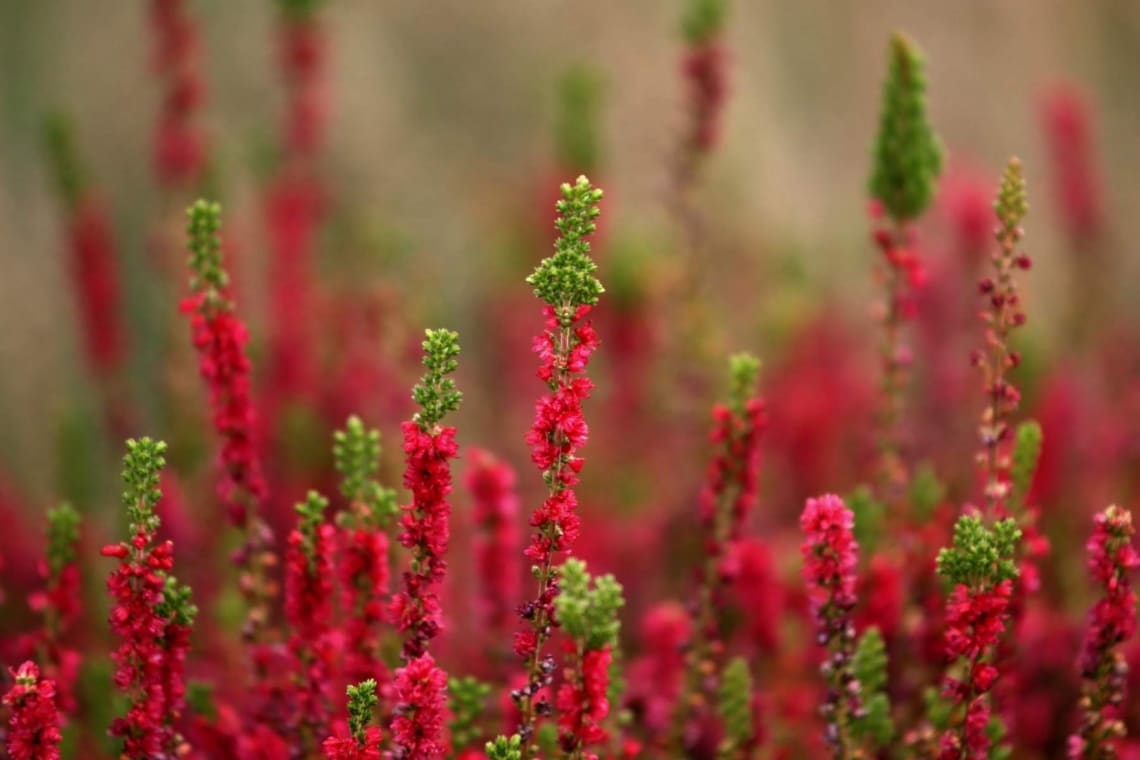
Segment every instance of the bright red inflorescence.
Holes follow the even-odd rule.
[[[381,760],[381,730],[373,725],[366,729],[365,739],[363,745],[359,744],[354,737],[328,737],[322,745],[326,760]]]
[[[676,701],[682,690],[685,666],[685,647],[691,636],[692,618],[681,604],[673,602],[659,604],[648,611],[643,618],[641,628],[641,641],[644,654],[632,663],[629,681],[631,703],[641,708],[646,726],[655,734],[663,734],[667,731]]]
[[[389,584],[389,547],[387,535],[381,531],[363,527],[341,529],[340,536],[340,553],[337,569],[342,595],[342,607],[345,612],[343,669],[345,678],[349,683],[356,683],[374,677],[382,687],[388,680],[388,671],[380,658],[381,628],[387,618],[386,607]]]
[[[526,436],[533,463],[542,471],[548,492],[543,504],[532,513],[530,524],[534,531],[524,554],[532,563],[540,586],[536,598],[521,605],[518,611],[526,626],[514,634],[513,643],[514,652],[527,663],[528,683],[511,692],[523,715],[523,741],[529,741],[535,715],[550,706],[535,701],[553,676],[554,664],[550,658],[542,658],[541,650],[554,623],[554,602],[559,590],[557,574],[553,567],[557,554],[568,550],[578,536],[580,525],[574,488],[578,481],[583,462],[576,454],[588,437],[588,428],[582,410],[582,404],[593,390],[593,383],[585,374],[591,356],[599,344],[598,336],[587,317],[592,309],[587,305],[579,305],[564,325],[554,307],[547,304],[544,308],[545,330],[533,340],[533,350],[542,360],[536,376],[550,388],[536,403],[534,424]]]
[[[66,645],[64,640],[67,633],[75,629],[81,613],[81,579],[78,564],[73,560],[62,566],[57,573],[52,572],[47,559],[41,560],[39,570],[46,583],[45,588],[28,596],[28,607],[43,616],[45,624],[27,637],[27,652],[36,652],[43,663],[43,674],[54,682],[58,707],[67,716],[76,710],[75,688],[78,680],[81,661],[81,652]]]
[[[447,569],[446,552],[448,546],[450,506],[447,499],[452,489],[450,462],[459,453],[453,426],[429,432],[423,431],[416,422],[407,421],[402,424],[406,462],[403,484],[412,492],[412,501],[403,507],[401,544],[411,550],[414,556],[412,567],[404,573],[405,590],[395,596],[392,607],[399,629],[406,634],[403,651],[406,659],[418,658],[426,652],[429,641],[442,629],[442,615],[438,589]]]
[[[205,139],[196,122],[195,115],[202,101],[204,88],[198,69],[198,29],[187,13],[185,0],[152,0],[151,23],[155,37],[154,58],[156,73],[161,79],[164,88],[161,113],[157,124],[154,145],[154,165],[161,183],[169,187],[185,186],[194,182],[200,176],[206,161]]]
[[[11,760],[59,760],[62,737],[59,716],[55,702],[55,684],[52,680],[42,679],[38,667],[29,661],[10,671],[15,682],[11,689],[3,696],[3,704],[11,712],[6,739],[6,748]]]
[[[516,560],[521,544],[518,521],[519,501],[515,488],[516,478],[513,468],[483,450],[475,449],[470,452],[471,464],[465,475],[465,482],[474,499],[474,517],[478,531],[475,548],[481,616],[489,630],[502,632],[509,626],[521,594],[521,578]]]
[[[962,678],[946,677],[943,694],[967,710],[962,738],[953,729],[943,734],[940,758],[950,760],[965,757],[985,757],[992,742],[987,731],[990,717],[990,705],[987,697],[1000,673],[992,661],[1005,628],[1013,590],[1013,582],[1007,579],[990,588],[973,589],[963,584],[956,585],[948,600],[944,632],[946,654],[953,661],[963,661],[966,670]]]
[[[1070,758],[1111,757],[1107,750],[1115,747],[1116,738],[1123,733],[1123,709],[1128,666],[1120,646],[1134,636],[1136,625],[1136,594],[1131,585],[1129,574],[1140,565],[1140,556],[1132,544],[1133,531],[1131,513],[1113,506],[1096,516],[1094,532],[1087,545],[1088,565],[1092,577],[1102,588],[1102,596],[1092,608],[1079,664],[1082,681],[1082,721],[1078,731],[1069,740]]]
[[[1097,169],[1094,142],[1094,126],[1092,112],[1082,93],[1073,85],[1061,85],[1046,94],[1042,104],[1041,113],[1053,166],[1055,191],[1067,232],[1074,239],[1078,240],[1096,237],[1102,228],[1104,215],[1101,182]]]
[[[111,629],[122,641],[112,655],[116,668],[113,683],[131,699],[127,715],[115,719],[108,733],[124,740],[124,753],[131,757],[160,757],[174,751],[177,738],[170,724],[176,713],[182,694],[181,669],[188,647],[188,637],[171,628],[179,628],[160,614],[166,579],[173,566],[173,545],[169,541],[155,545],[153,535],[141,526],[130,541],[104,547],[101,554],[120,560],[119,564],[106,583],[114,601],[109,620]]]
[[[727,406],[718,403],[713,410],[714,426],[709,439],[718,449],[709,466],[699,499],[700,516],[706,527],[713,527],[720,510],[727,506],[729,514],[723,539],[731,541],[739,538],[746,518],[756,501],[759,460],[759,437],[766,421],[764,401],[754,396],[746,401],[742,414],[736,414]],[[724,553],[725,547],[718,544],[709,548],[717,557]],[[731,496],[731,504],[722,505],[725,496]]]
[[[77,297],[85,351],[89,362],[96,375],[104,377],[114,373],[120,366],[125,354],[126,337],[120,310],[120,285],[116,268],[116,258],[110,223],[104,206],[98,198],[89,194],[79,200],[71,211],[69,223],[69,242],[71,250],[71,272]]]
[[[264,501],[267,489],[257,452],[255,433],[256,418],[251,395],[251,365],[247,355],[248,332],[243,322],[228,309],[209,310],[207,294],[198,293],[183,300],[182,310],[190,314],[193,344],[199,353],[199,372],[208,385],[214,426],[222,439],[220,458],[224,474],[218,492],[230,520],[237,527],[246,527],[250,509]]]
[[[581,658],[579,680],[561,684],[557,696],[557,706],[560,713],[558,720],[561,734],[561,745],[567,751],[579,750],[587,760],[597,760],[598,754],[588,751],[588,747],[606,742],[610,737],[602,725],[609,713],[607,693],[609,685],[609,668],[612,661],[612,650],[608,645],[600,649],[584,651]]]
[[[441,756],[445,750],[443,734],[446,709],[447,674],[437,666],[429,653],[410,660],[396,671],[394,685],[398,703],[391,726],[392,739],[396,747],[393,757],[399,760],[430,760]]]
[[[330,716],[330,696],[328,692],[335,659],[335,646],[331,636],[334,591],[333,586],[332,552],[335,540],[335,528],[325,521],[316,526],[311,538],[297,528],[288,536],[285,558],[285,610],[290,629],[289,648],[293,660],[294,678],[293,709],[295,713],[291,726],[303,733],[302,741],[327,735]]]
[[[292,156],[310,158],[316,154],[324,140],[327,112],[324,75],[327,58],[327,44],[323,33],[312,14],[301,17],[290,17],[283,22],[280,39],[280,66],[288,87],[288,99],[283,140]]]

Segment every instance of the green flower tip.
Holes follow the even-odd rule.
[[[349,685],[346,690],[348,701],[348,706],[350,731],[357,744],[363,746],[366,736],[366,730],[378,700],[376,693],[377,682],[370,678],[353,685]]]
[[[164,582],[163,598],[158,608],[160,616],[176,624],[188,627],[192,626],[199,609],[192,603],[192,590],[188,585],[180,583],[177,578],[172,575],[167,575]]]
[[[188,246],[190,253],[189,263],[192,271],[191,286],[195,292],[224,289],[228,283],[228,277],[222,265],[219,231],[221,223],[221,208],[218,203],[199,199],[187,211],[187,224]]]
[[[724,670],[718,693],[718,712],[723,724],[724,732],[721,748],[720,756],[735,756],[735,751],[747,745],[752,740],[753,730],[752,699],[753,685],[747,661],[739,656],[731,660]]]
[[[885,690],[887,679],[888,660],[884,641],[878,627],[869,627],[858,641],[852,660],[852,671],[861,688],[863,707],[862,713],[853,720],[853,732],[856,737],[869,740],[877,750],[889,747],[895,731],[890,714],[890,702]]]
[[[380,453],[380,435],[378,430],[365,428],[360,418],[354,415],[347,419],[344,430],[335,431],[333,449],[335,468],[342,478],[341,491],[345,498],[351,501],[360,501],[364,498],[368,484],[377,470]]]
[[[880,127],[873,151],[873,167],[869,185],[870,194],[881,202],[890,216],[900,222],[915,218],[927,208],[934,196],[936,180],[942,169],[943,155],[941,144],[928,119],[923,59],[915,45],[903,35],[896,33],[890,41],[888,74],[883,87]]]
[[[563,565],[560,572],[560,594],[555,600],[555,611],[559,623],[573,640],[587,650],[595,650],[616,645],[620,628],[619,610],[624,606],[623,589],[613,576],[608,574],[595,579],[589,574],[585,562],[571,557]]]
[[[277,0],[277,4],[284,15],[297,19],[304,19],[311,18],[319,9],[324,4],[324,0]]]
[[[154,508],[161,497],[161,491],[159,487],[161,472],[166,463],[164,455],[167,447],[164,442],[144,437],[137,440],[129,438],[126,442],[127,450],[123,460],[122,477],[124,485],[123,502],[128,513],[132,534],[142,529],[149,533],[157,529],[160,520],[154,513]]]
[[[423,362],[425,373],[413,390],[413,399],[422,409],[413,418],[423,431],[429,432],[437,426],[448,413],[456,411],[460,405],[462,394],[456,388],[454,380],[448,376],[457,369],[460,350],[457,333],[446,329],[427,329],[422,345],[424,353]]]
[[[716,36],[723,30],[727,16],[728,6],[728,0],[690,0],[682,21],[682,30],[685,41],[692,45],[699,45],[707,42]]]
[[[1022,171],[1021,162],[1016,156],[1008,161],[1000,183],[999,192],[994,204],[994,208],[1005,235],[1020,237],[1019,227],[1029,208],[1027,201],[1026,186]]]
[[[729,370],[731,386],[731,398],[734,406],[738,412],[743,411],[745,405],[757,392],[761,363],[759,359],[753,355],[746,353],[739,353],[731,356],[729,360]]]
[[[328,505],[328,499],[315,490],[309,490],[304,501],[296,504],[294,508],[298,518],[298,530],[302,537],[302,548],[310,563],[310,568],[315,558],[316,546],[318,529],[324,520],[324,512]]]
[[[85,180],[75,143],[73,121],[62,113],[54,113],[46,117],[44,123],[44,145],[55,176],[55,180],[61,195],[67,203],[73,205],[78,201],[84,186]]]
[[[564,183],[561,187],[562,198],[556,205],[557,214],[556,227],[560,235],[555,244],[555,253],[541,262],[534,272],[527,279],[528,284],[533,285],[536,296],[554,308],[561,323],[566,327],[570,324],[578,307],[585,305],[595,305],[605,289],[594,275],[597,266],[590,256],[590,243],[585,239],[596,230],[595,220],[601,214],[598,205],[604,191],[593,187],[584,174],[574,184]]]
[[[1022,534],[1015,520],[1011,518],[1001,520],[988,528],[977,514],[969,514],[961,516],[955,525],[952,547],[941,549],[937,558],[937,572],[954,584],[961,584],[973,587],[994,585],[1002,581],[1017,577],[1016,551]]]
[[[597,166],[599,159],[598,117],[602,100],[602,76],[596,68],[584,63],[569,68],[562,77],[559,84],[558,110],[555,130],[558,156],[562,166],[585,172],[591,171]]]
[[[47,513],[48,563],[52,576],[58,576],[65,566],[75,561],[81,520],[80,515],[70,503],[64,502]]]
[[[449,708],[452,715],[449,727],[454,746],[459,747],[467,745],[474,741],[479,734],[478,723],[484,710],[486,698],[492,693],[492,686],[471,676],[453,677],[448,679]]]
[[[501,735],[494,740],[486,743],[485,749],[488,760],[522,760],[522,743],[519,735],[515,734],[508,738]]]

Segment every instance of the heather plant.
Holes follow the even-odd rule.
[[[1128,758],[1140,751],[1134,575],[1140,560],[1128,509],[1086,510],[1140,493],[1134,430],[1140,338],[1103,300],[1057,356],[1048,351],[1049,319],[1024,327],[1034,287],[1025,236],[1027,166],[1007,163],[991,211],[974,176],[940,184],[945,154],[928,112],[926,60],[906,35],[891,36],[868,184],[880,290],[870,317],[848,286],[810,303],[811,266],[732,207],[741,155],[726,127],[730,39],[760,10],[719,0],[681,3],[681,101],[670,154],[659,158],[669,218],[643,216],[612,126],[604,91],[624,93],[621,69],[594,55],[553,84],[555,168],[577,178],[558,187],[549,255],[532,255],[533,230],[508,228],[495,144],[482,141],[485,181],[463,197],[481,216],[465,260],[441,266],[405,226],[423,197],[408,179],[411,149],[384,158],[401,187],[395,211],[356,212],[344,154],[354,143],[333,119],[342,65],[360,53],[336,47],[352,11],[321,0],[274,0],[270,20],[280,92],[270,143],[246,182],[222,117],[233,82],[205,103],[206,80],[219,70],[195,3],[155,0],[149,6],[158,108],[149,175],[163,212],[206,184],[228,199],[224,231],[219,204],[198,200],[187,209],[188,290],[181,302],[198,373],[154,338],[180,321],[151,267],[135,267],[137,239],[162,256],[164,237],[117,229],[138,216],[78,155],[87,128],[52,119],[46,132],[75,314],[76,386],[91,385],[60,433],[60,493],[18,491],[0,471],[0,739],[11,758],[446,760],[594,760],[810,758]],[[1110,226],[1087,101],[1067,92],[1045,102],[1058,223],[1079,270],[1111,276]],[[103,451],[124,441],[122,515],[102,515]],[[110,608],[96,598],[87,553],[103,543]],[[604,173],[619,202],[600,236],[602,191],[580,172]],[[446,239],[454,221],[441,203],[423,207]],[[519,252],[539,261],[525,281],[541,306],[526,306]],[[463,324],[464,344],[451,329],[409,329],[427,317]],[[797,214],[813,210],[807,175],[794,194]],[[686,414],[712,407],[706,436]],[[703,382],[726,363],[723,393]],[[722,144],[733,163],[705,172]],[[131,436],[145,423],[171,443]],[[713,361],[729,338],[747,350]],[[24,518],[41,500],[46,509],[29,530]]]

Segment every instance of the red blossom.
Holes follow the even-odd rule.
[[[590,752],[585,748],[607,742],[609,735],[602,725],[609,713],[610,707],[607,696],[609,681],[609,670],[612,660],[612,647],[606,646],[600,649],[586,651],[582,654],[579,670],[574,681],[562,684],[557,693],[557,706],[560,712],[558,720],[561,731],[561,745],[566,750],[586,750],[583,757],[597,760],[597,754]]]
[[[403,483],[412,493],[412,501],[402,507],[400,543],[413,552],[414,560],[411,568],[404,572],[404,591],[396,595],[391,608],[399,629],[407,634],[404,644],[404,656],[409,659],[421,656],[427,651],[428,642],[438,634],[442,627],[442,617],[438,589],[447,569],[446,553],[449,541],[449,519],[451,508],[447,498],[452,489],[450,462],[459,454],[455,428],[447,427],[425,433],[416,422],[410,421],[401,424],[404,435],[405,469]]]
[[[370,726],[366,730],[363,746],[352,737],[329,737],[323,742],[322,746],[326,760],[380,760],[382,756],[381,751],[381,730],[374,726]]]
[[[519,501],[515,488],[515,474],[512,468],[483,450],[473,449],[470,453],[471,464],[465,475],[465,482],[474,499],[474,517],[478,531],[475,548],[481,616],[485,624],[493,631],[503,631],[509,624],[521,595],[521,577],[517,560],[521,541],[518,522]]]
[[[387,670],[379,656],[381,627],[387,618],[385,605],[389,587],[389,548],[387,534],[364,526],[340,530],[340,554],[337,569],[346,617],[343,625],[344,641],[344,676],[351,684],[374,677],[382,685],[388,681]]]
[[[3,698],[3,703],[11,712],[6,739],[7,751],[12,760],[59,760],[61,738],[60,721],[55,702],[56,691],[54,681],[41,678],[38,667],[29,660],[10,672],[16,682]]]
[[[410,660],[396,671],[394,683],[398,703],[391,727],[393,741],[396,746],[394,757],[400,760],[430,760],[441,756],[445,750],[443,735],[446,706],[447,674],[437,666],[429,653]]]
[[[197,124],[195,116],[202,100],[204,87],[198,69],[198,30],[193,20],[187,13],[185,0],[153,0],[150,20],[154,36],[154,58],[156,72],[164,88],[161,112],[157,121],[154,142],[154,164],[159,180],[167,187],[186,186],[197,180],[205,166],[206,158],[205,138]]]

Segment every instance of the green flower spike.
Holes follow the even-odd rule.
[[[601,214],[598,205],[604,191],[593,187],[587,177],[581,175],[573,185],[565,182],[561,187],[562,199],[555,205],[559,216],[555,223],[560,237],[555,241],[555,254],[543,260],[526,281],[534,287],[535,295],[554,308],[562,326],[567,327],[572,324],[574,315],[579,306],[596,304],[604,288],[594,274],[598,266],[590,257],[590,244],[586,238],[596,231],[595,219]]]
[[[458,368],[457,357],[460,351],[457,333],[446,329],[429,330],[425,332],[425,339],[422,344],[424,353],[423,362],[425,373],[421,380],[413,389],[413,400],[422,408],[413,418],[423,432],[431,432],[447,414],[458,409],[463,395],[456,388],[454,380],[448,376]]]

